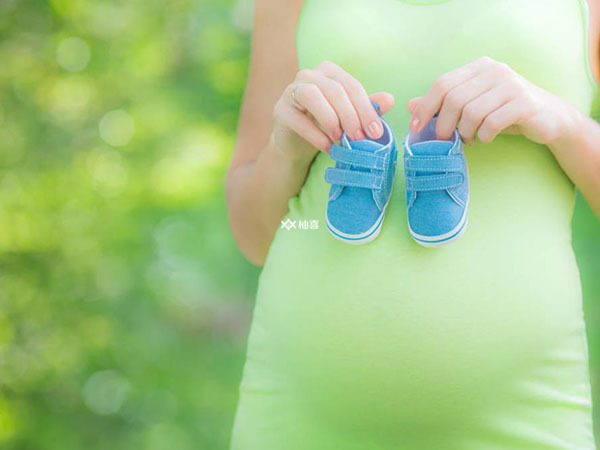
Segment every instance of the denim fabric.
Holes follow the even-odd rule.
[[[335,168],[328,168],[325,173],[325,180],[331,184],[327,208],[327,223],[329,231],[337,238],[347,242],[356,244],[368,242],[378,235],[392,190],[396,167],[397,155],[397,147],[393,132],[385,120],[381,119],[384,127],[384,135],[376,140],[349,141],[344,132],[339,145],[332,145],[330,155],[336,162]]]
[[[456,129],[451,141],[437,140],[435,130],[437,114],[422,132],[409,134],[404,143],[404,158],[406,181],[407,216],[411,235],[419,244],[435,246],[448,243],[460,236],[466,227],[469,193],[468,172],[461,139]]]

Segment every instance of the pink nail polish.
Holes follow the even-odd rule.
[[[418,118],[414,118],[411,122],[411,123],[410,127],[413,132],[417,132],[421,130],[419,130],[420,121]]]
[[[373,122],[369,124],[368,129],[370,137],[375,139],[380,137],[383,133],[383,128],[380,122],[378,121],[373,121]]]
[[[333,131],[332,136],[333,140],[340,140],[342,135],[342,130],[338,127]]]

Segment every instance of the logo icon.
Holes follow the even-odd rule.
[[[285,220],[287,221],[281,221],[281,228],[284,228],[289,231],[289,230],[293,228],[295,229],[296,227],[296,221],[292,221],[289,219]]]

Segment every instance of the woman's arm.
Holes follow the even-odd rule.
[[[600,0],[588,0],[590,15],[590,58],[593,72],[596,79],[600,82]]]
[[[549,146],[560,165],[570,177],[586,198],[596,214],[600,217],[600,126],[594,121],[574,111],[573,116],[574,122],[567,133],[560,139],[550,144]],[[588,0],[590,15],[590,58],[593,74],[600,83],[600,0]]]
[[[573,111],[571,118],[567,120],[565,130],[559,138],[549,143],[549,147],[560,165],[578,188],[586,199],[593,211],[600,217],[600,124],[582,114],[578,111]]]
[[[243,254],[254,264],[262,264],[267,242],[280,215],[285,214],[285,205],[289,197],[293,195],[305,174],[310,162],[308,158],[287,160],[284,155],[274,151],[270,138],[272,127],[272,110],[281,93],[293,79],[297,69],[295,49],[295,25],[304,0],[282,1],[272,1],[258,0],[256,6],[248,81],[241,108],[237,142],[227,176],[226,187],[230,223],[235,238]],[[257,159],[262,152],[262,158]]]
[[[249,77],[242,106],[238,136],[233,158],[227,176],[226,189],[230,223],[235,238],[243,254],[254,264],[261,265],[282,217],[287,213],[288,200],[299,193],[311,163],[319,150],[327,152],[333,141],[341,138],[342,128],[351,138],[361,139],[368,135],[373,138],[380,137],[384,130],[370,100],[378,101],[383,114],[393,106],[393,98],[387,93],[374,94],[369,97],[360,83],[333,63],[324,62],[315,69],[298,71],[295,49],[295,30],[303,0],[257,0]]]

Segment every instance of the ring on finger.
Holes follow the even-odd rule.
[[[296,97],[296,90],[298,89],[299,85],[297,85],[291,90],[291,94],[292,100],[294,105],[302,111],[306,110],[305,109],[299,102]]]

